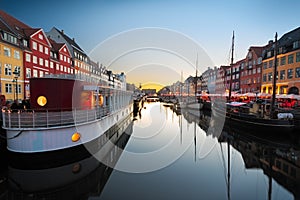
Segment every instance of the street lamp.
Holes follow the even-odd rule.
[[[16,67],[13,73],[15,76],[13,80],[13,82],[16,82],[15,91],[16,96],[16,100],[18,100],[18,81],[17,81],[20,75],[20,72]]]

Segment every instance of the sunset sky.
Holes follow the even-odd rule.
[[[300,1],[258,0],[245,1],[235,0],[214,0],[210,1],[188,0],[184,1],[176,0],[151,0],[147,1],[131,0],[112,0],[66,1],[0,0],[0,8],[18,19],[31,26],[37,28],[41,27],[47,32],[54,26],[63,30],[68,35],[75,38],[77,42],[91,57],[94,61],[98,61],[114,71],[126,73],[128,82],[145,85],[155,84],[160,85],[167,85],[195,74],[196,64],[200,73],[210,67],[230,64],[230,52],[232,33],[235,30],[235,47],[234,60],[237,61],[245,57],[250,46],[264,45],[274,37],[276,31],[280,37],[285,33],[298,27],[300,15],[299,9]]]

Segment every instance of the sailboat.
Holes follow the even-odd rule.
[[[194,96],[188,96],[185,100],[180,103],[181,108],[187,109],[190,112],[195,115],[199,115],[199,112],[202,108],[203,104],[200,103],[198,99],[199,95],[198,96],[197,85],[198,79],[200,79],[200,77],[198,75],[198,55],[197,53],[196,64],[196,70],[195,77],[193,77],[191,76],[190,78],[194,85]]]
[[[273,96],[272,101],[270,106],[264,102],[257,102],[249,104],[238,102],[231,102],[231,92],[232,74],[231,77],[229,91],[229,101],[225,105],[221,103],[214,105],[213,109],[213,113],[218,116],[225,117],[227,123],[234,124],[242,128],[243,127],[247,129],[251,128],[252,130],[259,131],[267,133],[283,133],[292,132],[295,128],[295,122],[293,118],[293,114],[285,112],[284,110],[282,114],[278,109],[275,108],[275,100],[276,78],[274,78],[273,83]],[[277,72],[277,32],[275,35],[275,40],[274,55],[275,59],[274,74],[278,73]],[[233,61],[234,37],[233,33],[232,44],[231,72],[232,71]]]

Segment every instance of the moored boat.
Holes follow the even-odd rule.
[[[35,153],[59,150],[85,144],[98,138],[111,127],[120,122],[130,115],[133,109],[132,92],[126,91],[126,80],[124,74],[116,75],[112,78],[110,72],[98,82],[96,81],[77,79],[75,76],[51,75],[41,78],[32,78],[30,81],[30,108],[14,110],[2,110],[3,122],[3,127],[6,131],[7,143],[7,147],[9,151],[23,153]]]
[[[212,111],[213,115],[221,117],[225,117],[225,123],[229,124],[233,124],[241,128],[251,129],[251,130],[268,133],[283,133],[283,134],[294,131],[295,127],[295,122],[293,114],[291,113],[278,110],[277,111],[276,117],[270,117],[270,109],[269,105],[265,104],[257,103],[248,104],[239,102],[232,102],[221,105],[221,103],[217,103],[213,105]]]

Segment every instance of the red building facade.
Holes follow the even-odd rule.
[[[262,56],[262,52],[264,47],[250,47],[247,54],[246,58],[244,60],[244,64],[241,64],[240,71],[240,89],[241,93],[248,93],[246,92],[256,93],[260,92],[261,86]]]
[[[22,99],[26,99],[30,98],[30,84],[29,79],[33,77],[43,77],[49,74],[73,74],[74,72],[72,65],[72,57],[70,52],[66,44],[62,43],[58,43],[49,40],[43,29],[39,28],[33,28],[29,26],[15,18],[0,10],[0,15],[1,19],[5,24],[14,34],[18,35],[18,39],[20,42],[20,48],[22,49],[23,59],[23,65],[21,70],[18,70],[24,74],[19,74],[18,82],[24,82],[23,91],[24,91]]]

